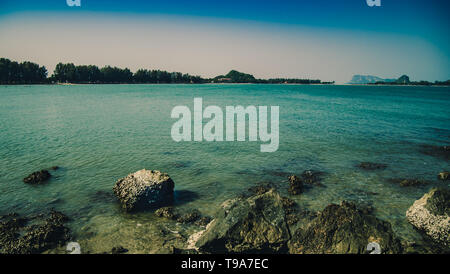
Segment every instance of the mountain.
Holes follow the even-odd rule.
[[[254,76],[250,74],[239,72],[235,70],[231,70],[227,75],[220,75],[214,78],[213,81],[215,82],[222,83],[226,82],[233,83],[252,83],[256,82],[256,80]]]
[[[408,76],[407,75],[403,75],[395,81],[397,82],[395,83],[402,84],[409,84],[410,82],[410,80]]]
[[[367,84],[381,82],[394,82],[398,79],[385,79],[374,76],[368,75],[354,75],[349,84]]]

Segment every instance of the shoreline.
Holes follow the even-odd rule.
[[[271,85],[294,86],[351,86],[374,87],[378,86],[383,87],[450,87],[450,85],[405,85],[399,84],[395,85],[383,84],[375,84],[377,85],[369,84],[341,84],[315,83],[311,84],[293,83],[35,83],[31,84],[0,84],[0,86],[36,86],[40,85],[45,86],[70,86],[93,85],[222,85]]]
[[[317,211],[312,211],[300,198],[316,188],[326,192],[326,186],[321,182],[329,175],[323,171],[305,170],[302,174],[286,176],[281,187],[270,183],[254,183],[240,194],[221,202],[222,206],[211,216],[205,215],[197,209],[169,203],[149,209],[142,209],[130,211],[122,209],[114,213],[114,219],[141,213],[155,220],[148,224],[140,220],[134,229],[125,223],[109,237],[126,236],[120,233],[127,233],[128,237],[137,233],[138,228],[153,229],[152,226],[163,228],[164,232],[151,240],[156,242],[144,248],[154,254],[175,254],[179,252],[190,254],[238,253],[247,254],[255,250],[272,254],[309,254],[328,253],[332,254],[353,253],[365,253],[366,239],[376,238],[383,247],[383,254],[448,253],[448,247],[439,245],[433,240],[424,237],[420,241],[410,242],[394,230],[392,221],[377,217],[374,213],[377,209],[369,203],[344,199],[337,203],[330,202]],[[52,208],[50,212],[41,210],[37,215],[25,216],[13,211],[0,217],[0,232],[7,233],[11,230],[32,230],[26,237],[33,239],[44,233],[63,233],[54,239],[41,239],[38,250],[24,241],[16,246],[13,241],[8,244],[6,252],[57,254],[65,254],[64,245],[70,241],[79,242],[84,249],[93,254],[105,253],[114,254],[118,250],[124,253],[142,254],[147,253],[132,246],[142,240],[136,237],[99,245],[99,239],[109,238],[105,235],[84,237],[78,231],[76,239],[66,224],[74,217]],[[432,191],[423,189],[423,197],[413,203],[406,213],[406,218],[412,225],[420,221],[423,204],[422,200],[439,191],[450,191],[443,187],[436,187],[434,183],[442,184],[448,180],[448,171],[444,180],[443,173],[438,175],[438,182],[431,183]],[[133,175],[144,172],[156,173],[159,182],[170,182],[174,185],[168,174],[144,169],[118,180],[113,188],[116,196],[113,203],[122,204],[120,196],[124,189],[116,192],[117,184],[139,183],[142,177]],[[381,171],[388,167],[385,163],[362,162],[352,168],[368,173]],[[423,185],[423,181],[405,179],[391,182],[403,187],[417,187]],[[259,235],[275,231],[270,241],[269,247],[260,243]],[[40,177],[45,170],[33,173],[23,180],[30,178],[47,180],[52,176]],[[320,228],[328,231],[325,235],[314,231]],[[32,227],[26,224],[35,222],[44,224]],[[216,241],[228,243],[223,247],[217,246]],[[242,250],[239,241],[247,247]],[[60,168],[56,166],[50,169],[55,171]],[[385,227],[385,231],[380,231],[378,227]],[[250,223],[250,231],[247,226],[242,224]],[[339,224],[336,231],[335,223]],[[145,245],[146,240],[139,244]],[[223,214],[224,209],[228,214]]]

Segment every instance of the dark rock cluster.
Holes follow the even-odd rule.
[[[44,182],[50,179],[51,175],[48,171],[49,170],[40,170],[42,171],[38,171],[34,172],[23,179],[23,182],[30,184],[39,184]]]
[[[7,254],[32,254],[41,253],[45,251],[62,245],[70,239],[70,230],[64,225],[68,220],[67,216],[58,211],[51,211],[47,218],[39,217],[28,218],[22,217],[14,213],[1,217],[0,228],[0,253]],[[27,225],[32,222],[34,224]]]
[[[302,213],[296,209],[295,202],[278,194],[276,190],[272,189],[263,193],[255,194],[249,197],[239,197],[225,202],[217,214],[214,220],[195,242],[196,248],[203,253],[336,253],[368,253],[367,249],[368,243],[378,243],[382,248],[381,253],[402,253],[402,246],[400,241],[395,235],[389,223],[381,220],[367,212],[358,208],[354,203],[344,202],[340,205],[331,204],[318,214],[313,214],[306,218],[302,218]],[[293,232],[295,222],[303,223]],[[293,223],[290,215],[294,216],[298,219]]]

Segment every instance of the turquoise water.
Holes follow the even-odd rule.
[[[292,85],[90,85],[56,86],[0,86],[0,215],[13,211],[25,214],[37,213],[50,208],[61,210],[72,218],[70,225],[75,238],[86,252],[102,252],[120,243],[132,252],[157,252],[164,243],[163,237],[167,231],[177,237],[182,228],[176,224],[155,218],[152,213],[126,214],[121,212],[112,194],[112,188],[116,180],[143,168],[160,170],[168,173],[174,180],[176,187],[176,206],[181,209],[198,208],[202,213],[211,215],[223,201],[262,181],[273,181],[286,196],[287,182],[280,172],[299,174],[307,169],[325,171],[324,188],[317,187],[294,199],[304,208],[320,210],[330,203],[337,203],[344,199],[372,203],[379,217],[392,223],[395,231],[404,239],[416,240],[420,237],[405,221],[405,210],[432,186],[444,184],[436,181],[436,174],[449,168],[449,161],[420,153],[421,144],[449,145],[450,138],[450,87],[318,86]],[[170,135],[171,127],[175,120],[170,118],[171,109],[177,105],[187,105],[193,110],[193,97],[203,97],[203,105],[233,106],[238,105],[275,105],[280,107],[280,147],[276,153],[260,153],[260,142],[174,142]],[[24,184],[21,180],[31,172],[57,165],[61,167],[47,184],[36,186]],[[422,178],[433,182],[430,186],[403,188],[386,181],[390,178]],[[353,167],[363,160],[389,164],[386,170],[371,172],[363,171]]]

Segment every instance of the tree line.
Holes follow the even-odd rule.
[[[123,69],[116,67],[107,66],[100,68],[94,65],[83,65],[77,66],[71,63],[64,64],[62,63],[58,63],[53,74],[49,79],[50,82],[67,83],[165,83],[169,84],[182,83],[202,83],[205,81],[199,76],[192,76],[188,74],[183,74],[179,72],[170,72],[159,70],[154,70],[140,69],[133,74],[128,68]]]
[[[423,81],[410,81],[410,78],[406,75],[402,75],[401,77],[394,81],[387,81],[389,82],[384,81],[380,81],[373,83],[369,83],[369,85],[406,85],[425,86],[449,86],[450,84],[450,80],[444,81],[438,81],[432,82],[421,80]]]
[[[208,80],[198,76],[194,76],[177,72],[170,72],[159,70],[154,70],[140,69],[134,73],[127,68],[124,69],[116,67],[107,66],[100,68],[94,65],[75,65],[72,63],[58,63],[52,75],[47,77],[48,73],[45,67],[28,61],[20,63],[4,58],[0,58],[0,84],[37,84],[60,83],[84,83],[91,84],[114,83],[165,83],[169,84],[174,83],[203,83]]]
[[[154,70],[140,69],[133,73],[127,68],[122,68],[107,66],[100,68],[94,65],[76,65],[72,63],[58,63],[52,75],[47,77],[48,73],[45,67],[28,61],[20,63],[4,58],[0,58],[0,84],[40,84],[63,83],[97,84],[134,83],[147,83],[156,84],[160,83],[169,84],[183,84],[190,83],[194,84],[207,83],[255,83],[278,84],[287,83],[310,84],[320,84],[321,80],[275,78],[277,79],[257,79],[253,75],[240,72],[232,69],[228,74],[219,76],[212,78],[204,78],[178,72],[171,72],[160,70]]]
[[[21,63],[4,58],[0,58],[0,84],[26,84],[43,83],[47,82],[47,70],[44,66],[40,66],[34,63],[26,61]]]

